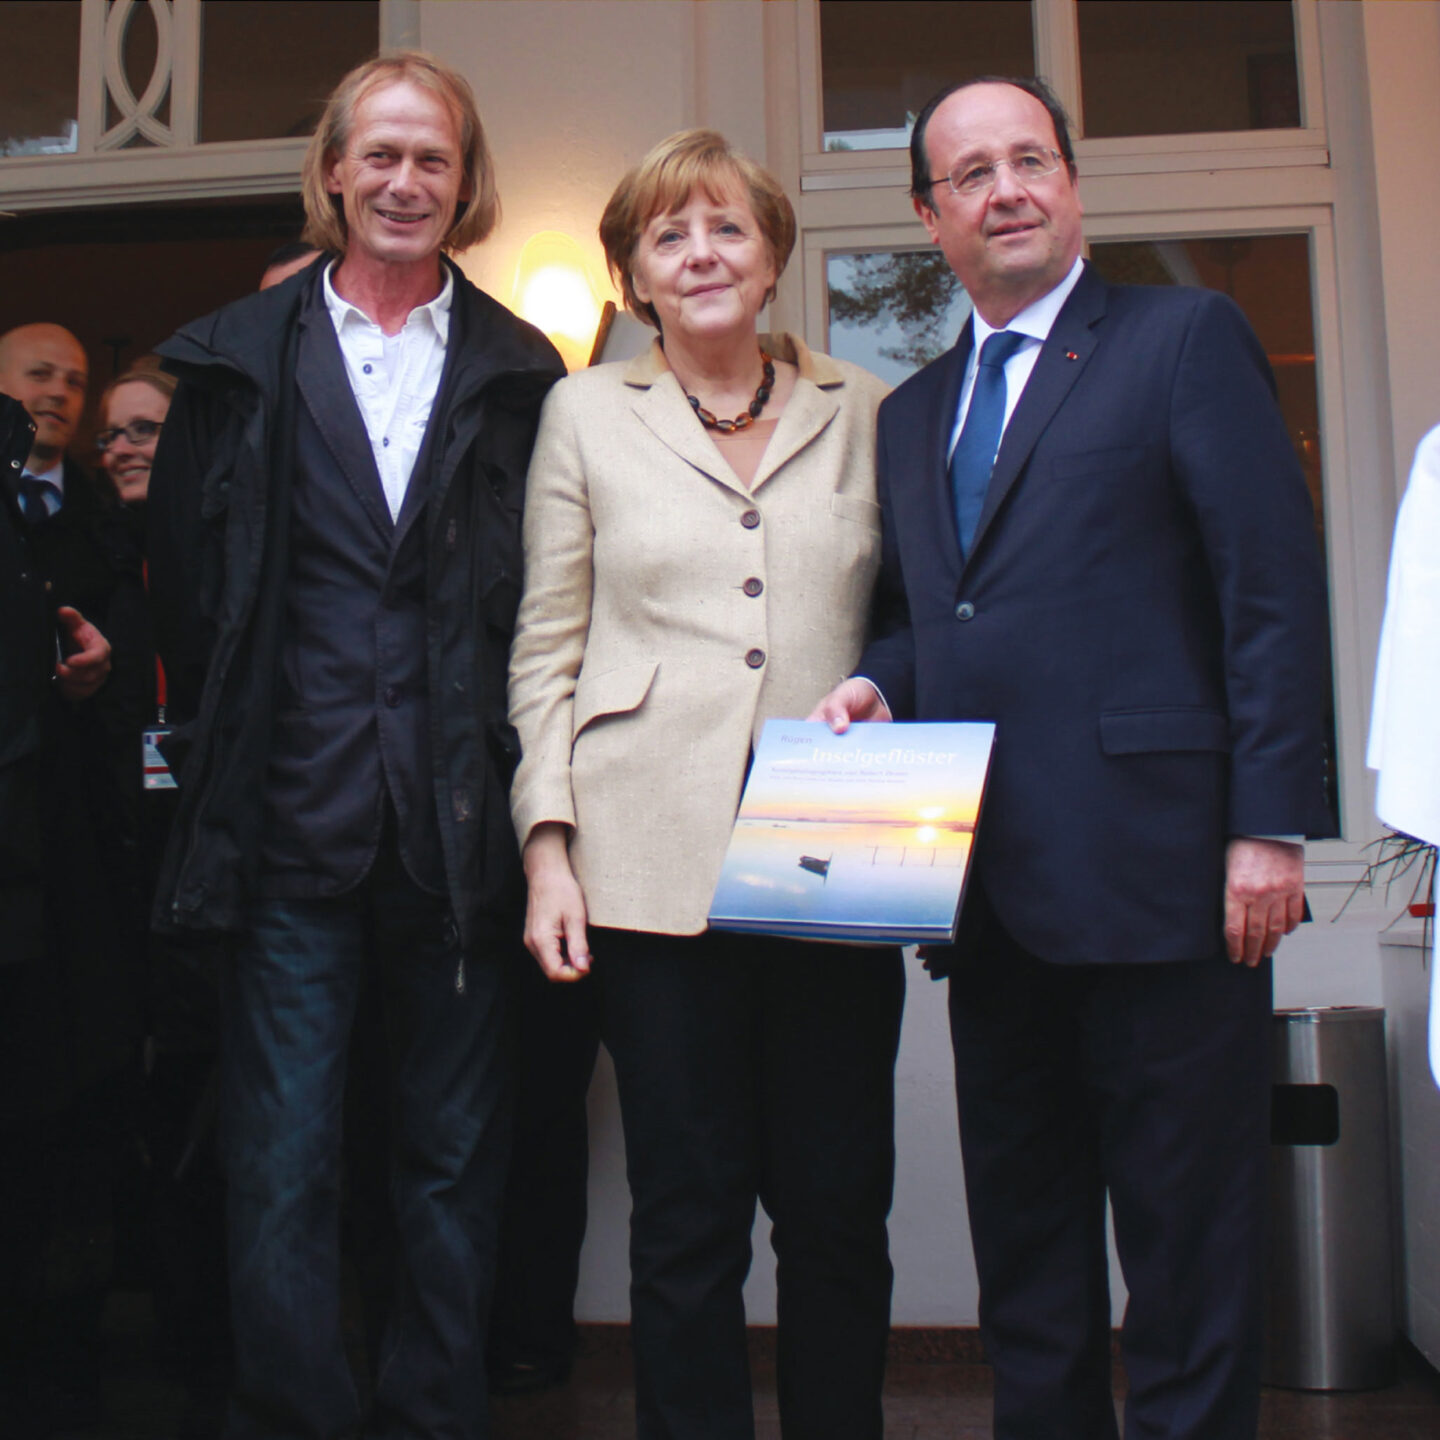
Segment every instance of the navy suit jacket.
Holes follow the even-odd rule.
[[[1230,835],[1330,834],[1323,792],[1327,654],[1325,581],[1310,502],[1261,347],[1237,306],[1207,289],[1110,287],[1088,266],[1055,322],[1004,435],[969,558],[960,560],[945,460],[972,334],[899,388],[880,408],[879,473],[885,539],[878,631],[856,670],[879,683],[897,718],[994,720],[998,735],[972,872],[1009,935],[1033,954],[1062,964],[1195,960],[1220,952],[1225,847]]]

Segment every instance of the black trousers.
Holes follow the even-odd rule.
[[[639,1440],[749,1440],[754,1435],[742,1289],[751,1260],[750,1238],[757,1195],[770,1217],[777,1269],[779,1407],[785,1440],[881,1440],[881,1402],[892,1279],[886,1225],[893,1187],[893,1076],[905,986],[900,953],[719,934],[677,937],[595,929],[591,937],[602,994],[604,1040],[616,1065],[631,1193],[631,1301]]]
[[[1110,1313],[1104,1213],[1108,1194],[1129,1301],[1121,1339],[1129,1382],[1124,1433],[1131,1440],[1253,1440],[1258,1419],[1265,1196],[1268,1177],[1271,969],[1234,967],[1222,956],[1184,964],[1073,967],[1049,964],[1022,950],[992,921],[950,972],[950,1012],[969,1214],[980,1285],[980,1327],[995,1374],[995,1440],[1114,1440],[1117,1431],[1111,1394]]]
[[[599,1049],[600,1011],[598,983],[553,984],[526,953],[512,967],[509,1003],[515,1050],[514,1140],[502,1211],[495,1292],[490,1316],[489,1359],[495,1371],[514,1364],[537,1366],[557,1374],[569,1368],[575,1345],[574,1302],[587,1217],[589,1147],[587,1097]]]

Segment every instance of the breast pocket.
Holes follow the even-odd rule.
[[[832,515],[869,528],[878,533],[881,525],[881,506],[874,501],[863,497],[843,494],[836,494],[831,497],[830,506]]]
[[[1145,463],[1147,450],[1145,446],[1129,445],[1066,453],[1055,457],[1051,463],[1051,474],[1056,481],[1076,481],[1101,479],[1133,471]]]

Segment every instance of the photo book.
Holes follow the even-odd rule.
[[[954,936],[994,738],[994,725],[987,722],[858,724],[839,736],[822,723],[771,720],[764,725],[708,919],[716,929],[846,942],[883,944],[948,943]]]

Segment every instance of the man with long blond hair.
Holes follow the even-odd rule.
[[[542,397],[564,369],[546,339],[470,284],[445,254],[484,240],[499,216],[492,164],[467,82],[429,56],[411,51],[370,61],[348,74],[331,97],[304,162],[305,238],[328,258],[181,330],[160,352],[181,382],[157,452],[150,493],[152,590],[177,727],[168,750],[182,794],[156,902],[159,926],[233,936],[223,987],[222,1106],[236,1365],[226,1437],[483,1437],[486,1433],[484,1341],[508,1123],[501,1057],[502,960],[515,946],[522,889],[505,796],[517,749],[505,715],[505,667],[518,589],[523,482]],[[374,1404],[364,1414],[341,1341],[337,1210],[346,1049],[362,979],[376,986],[386,1025],[397,1256],[395,1303],[374,1366]]]

